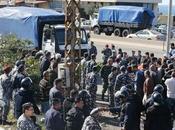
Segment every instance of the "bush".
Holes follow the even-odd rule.
[[[8,36],[4,36],[0,37],[0,70],[2,73],[2,66],[7,63],[13,66],[17,59],[18,59],[22,56],[23,50],[27,50],[29,49],[28,46],[32,43],[29,41],[21,40],[17,39],[15,35],[6,35]]]

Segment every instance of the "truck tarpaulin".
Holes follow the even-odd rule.
[[[144,23],[145,17],[143,14],[147,14],[147,18],[149,18],[149,24],[152,24],[152,22],[154,18],[155,17],[153,12],[150,10],[144,7],[128,6],[105,6],[107,7],[103,7],[99,9],[99,22],[112,22],[117,23],[115,22],[121,23],[119,22],[124,23],[131,23],[140,24]]]
[[[41,43],[42,39],[42,30],[44,26],[44,24],[63,24],[64,22],[64,18],[65,18],[63,13],[59,13],[53,10],[47,9],[38,8],[24,7],[5,7],[0,9],[0,34],[4,35],[13,34],[17,36],[17,38],[23,39],[25,40],[29,40],[33,43],[35,47],[39,47]]]

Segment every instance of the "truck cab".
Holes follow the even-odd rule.
[[[59,53],[63,56],[64,56],[65,46],[65,26],[63,25],[55,25],[51,26],[45,25],[44,29],[43,30],[43,48],[41,49],[45,50],[55,53]],[[89,34],[84,30],[86,29],[81,28],[81,55],[83,55],[85,51],[86,53],[88,50],[88,44]],[[77,50],[78,52],[79,47],[75,46],[75,50]]]

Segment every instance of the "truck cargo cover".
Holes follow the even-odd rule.
[[[36,47],[38,47],[41,41],[41,37],[39,36],[42,31],[40,30],[43,28],[43,24],[63,24],[64,22],[64,18],[65,18],[63,13],[59,13],[53,10],[47,9],[38,8],[24,7],[5,7],[0,9],[0,34],[14,34],[19,38],[26,40],[30,40],[35,46]],[[41,24],[42,26],[42,27],[40,26]],[[39,39],[40,37],[40,41]]]
[[[143,12],[147,13],[150,19],[149,21],[151,25],[154,18],[155,17],[153,12],[150,10],[144,7],[130,6],[105,6],[107,7],[103,7],[99,9],[99,22],[116,22],[133,23],[140,24],[144,22]]]

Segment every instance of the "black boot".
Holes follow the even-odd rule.
[[[104,93],[102,93],[102,97],[101,98],[103,102],[104,100]]]

